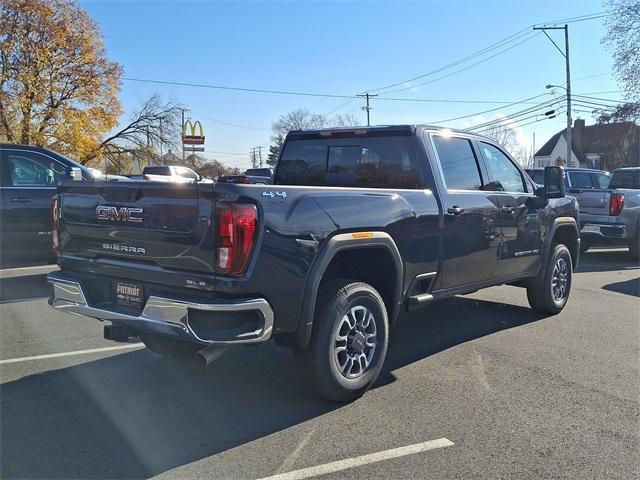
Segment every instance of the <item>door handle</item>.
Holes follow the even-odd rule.
[[[10,199],[11,202],[16,203],[30,203],[33,201],[29,198],[25,197],[17,197]]]
[[[447,213],[454,215],[459,215],[463,213],[463,209],[462,208],[457,206],[454,206],[447,209]]]

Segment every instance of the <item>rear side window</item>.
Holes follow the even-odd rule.
[[[388,137],[353,137],[329,139],[312,139],[290,140],[286,143],[275,174],[275,184],[299,185],[369,187],[380,188],[420,188],[420,180],[412,136],[390,136]]]
[[[618,170],[614,172],[609,185],[609,188],[640,189],[640,169],[635,169],[633,170]]]
[[[463,138],[432,135],[433,141],[435,146],[443,173],[444,179],[447,189],[454,190],[482,190],[482,184],[478,164],[473,149],[469,140]]]
[[[592,181],[591,172],[584,172],[572,171],[567,173],[570,179],[571,188],[575,188],[590,189],[594,188]]]

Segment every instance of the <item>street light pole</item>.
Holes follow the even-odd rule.
[[[567,97],[567,120],[566,135],[567,149],[566,166],[570,166],[572,155],[572,137],[571,132],[572,128],[571,97],[570,66],[569,57],[569,47],[568,24],[566,24],[562,27],[554,26],[533,27],[534,30],[541,30],[565,58],[566,80],[566,87],[560,87],[565,88]],[[565,36],[565,50],[564,53],[547,33],[546,30],[564,30]]]

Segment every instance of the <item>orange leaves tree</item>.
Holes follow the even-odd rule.
[[[0,5],[0,141],[44,146],[72,156],[80,161],[101,156],[104,135],[116,126],[122,109],[117,97],[120,87],[121,66],[107,58],[98,25],[72,0],[1,0]]]

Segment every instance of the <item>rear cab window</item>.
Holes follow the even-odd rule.
[[[618,170],[614,172],[609,185],[609,188],[614,189],[618,188],[627,189],[640,189],[640,169],[635,169],[631,170]]]
[[[274,183],[291,185],[331,186],[401,189],[414,189],[421,188],[421,181],[413,136],[405,135],[395,135],[377,136],[357,135],[349,136],[341,135],[334,138],[295,138],[287,140],[276,169]]]

